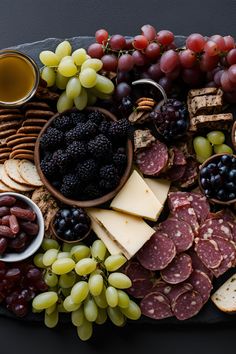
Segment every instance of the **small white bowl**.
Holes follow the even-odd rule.
[[[39,208],[32,200],[25,196],[21,194],[12,192],[7,192],[3,193],[0,193],[0,197],[6,195],[12,196],[19,200],[21,200],[28,204],[31,209],[36,213],[37,218],[37,222],[39,226],[39,230],[38,235],[33,238],[32,237],[32,241],[23,252],[17,253],[11,252],[7,252],[0,256],[0,261],[9,262],[16,262],[24,260],[28,258],[36,252],[39,248],[43,240],[44,236],[44,221],[43,216],[40,209]]]

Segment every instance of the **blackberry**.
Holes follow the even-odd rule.
[[[54,153],[52,159],[54,162],[56,166],[58,166],[59,169],[61,173],[65,172],[70,165],[71,163],[71,159],[67,152],[61,149],[60,149],[55,152]]]
[[[106,166],[101,167],[99,175],[101,179],[103,179],[109,181],[117,180],[118,174],[118,172],[115,166],[113,165],[104,165]]]
[[[86,200],[87,199],[95,199],[100,197],[101,196],[101,192],[98,186],[94,184],[90,184],[84,188],[83,194]]]
[[[59,146],[63,145],[64,139],[64,133],[55,128],[49,127],[46,132],[41,138],[40,141],[40,147],[46,150],[52,150]]]
[[[98,130],[98,128],[96,124],[90,120],[89,120],[84,124],[83,133],[83,138],[86,139],[92,138],[97,134]]]
[[[106,193],[111,191],[115,189],[118,185],[119,184],[119,180],[118,178],[116,179],[111,180],[101,179],[99,183],[99,187],[100,187],[102,191]]]
[[[112,122],[109,131],[109,135],[113,138],[122,138],[127,137],[130,129],[130,124],[128,120],[124,118],[114,122]]]
[[[46,178],[50,180],[53,177],[58,173],[58,168],[53,159],[50,160],[46,158],[40,162],[40,166],[42,171]]]
[[[111,155],[112,151],[112,144],[108,138],[104,135],[102,134],[98,134],[94,139],[89,141],[88,146],[88,150],[91,154],[94,157],[100,159],[104,157],[106,157],[106,155]]]
[[[167,141],[171,141],[173,139],[178,139],[182,137],[186,134],[188,126],[188,117],[187,108],[185,104],[175,99],[168,99],[168,101],[162,105],[159,109],[150,113],[150,117],[154,124],[158,133],[164,137]]]
[[[86,122],[88,119],[85,113],[81,112],[77,111],[79,112],[73,112],[70,114],[70,118],[73,124],[76,125],[79,123],[86,123]]]
[[[67,147],[66,152],[71,158],[72,160],[77,161],[81,161],[85,159],[87,154],[87,149],[85,143],[81,141],[75,141]]]
[[[60,191],[65,197],[71,197],[74,193],[75,192],[78,181],[78,177],[74,174],[68,174],[63,177],[63,178],[61,186]]]
[[[72,121],[70,116],[66,115],[63,115],[56,118],[53,123],[53,126],[57,129],[63,132],[65,132],[73,128],[75,125]]]
[[[105,120],[103,120],[100,124],[98,128],[98,129],[100,133],[106,135],[107,137],[110,127],[111,123],[109,121]]]
[[[83,138],[84,134],[84,124],[82,123],[78,123],[75,128],[74,128],[70,130],[66,133],[65,138],[67,145],[68,145],[77,140],[79,140]]]
[[[99,111],[91,111],[88,115],[88,120],[90,120],[97,125],[99,125],[105,118],[105,116]]]
[[[92,159],[90,159],[78,164],[76,168],[76,172],[79,180],[80,180],[83,182],[91,181],[92,180],[96,178],[97,174],[97,166],[96,162]]]
[[[115,166],[121,174],[121,171],[122,173],[125,167],[127,162],[127,158],[126,154],[120,153],[118,152],[113,155],[113,161]]]

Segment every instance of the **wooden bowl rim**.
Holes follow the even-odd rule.
[[[231,139],[234,150],[236,150],[236,134],[235,136],[236,132],[236,120],[233,124],[231,134]]]
[[[119,185],[112,191],[98,198],[89,200],[82,200],[84,201],[69,199],[64,196],[55,188],[51,184],[46,178],[43,173],[40,167],[40,141],[41,137],[48,128],[53,123],[54,119],[61,115],[73,112],[80,112],[77,108],[72,108],[61,113],[57,113],[52,117],[48,121],[44,126],[40,132],[37,138],[35,146],[34,155],[34,159],[37,171],[43,183],[48,190],[53,196],[64,204],[72,206],[82,207],[82,208],[98,206],[103,204],[112,199],[120,190],[124,185],[128,179],[132,169],[133,157],[133,148],[131,140],[127,139],[126,149],[127,153],[127,165],[123,175],[121,177]],[[88,106],[85,110],[90,111],[94,111],[98,110],[111,120],[114,121],[118,121],[114,114],[105,109],[96,106],[92,107]]]
[[[206,167],[209,163],[214,161],[216,159],[224,155],[227,155],[232,156],[236,158],[236,155],[234,154],[225,153],[221,153],[219,154],[215,154],[210,157],[201,164],[199,170],[198,182],[199,186],[200,189],[204,196],[205,194],[204,190],[201,184],[200,177],[200,173],[202,169],[202,168]],[[208,198],[207,196],[207,198],[211,203],[225,205],[230,205],[236,203],[236,198],[229,201],[221,201],[215,198]]]

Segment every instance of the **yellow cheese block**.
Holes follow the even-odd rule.
[[[153,221],[157,220],[162,210],[162,205],[148,185],[135,169],[132,174],[128,180],[118,194],[116,195],[111,204],[111,208],[126,213],[142,217]]]
[[[167,198],[171,182],[165,179],[149,178],[144,178],[144,180],[150,188],[155,195],[156,197],[163,206]]]
[[[98,237],[99,238],[103,241],[110,254],[113,255],[122,253],[121,249],[119,247],[109,236],[104,229],[99,223],[93,215],[93,213],[88,212],[89,217],[90,215],[91,221],[91,227],[92,229]]]
[[[92,218],[96,220],[111,240],[113,240],[120,249],[125,256],[129,259],[136,254],[136,253],[150,238],[155,232],[142,218],[130,215],[115,211],[93,208],[87,210],[92,217]]]

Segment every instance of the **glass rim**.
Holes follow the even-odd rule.
[[[11,49],[2,49],[4,50],[0,50],[0,59],[1,61],[1,57],[9,55],[14,55],[22,58],[28,62],[31,66],[32,67],[35,74],[35,81],[33,86],[31,90],[22,98],[16,101],[9,102],[0,100],[0,106],[10,107],[14,107],[19,106],[25,103],[33,97],[37,90],[40,80],[40,72],[38,67],[35,61],[28,55],[20,51]]]

